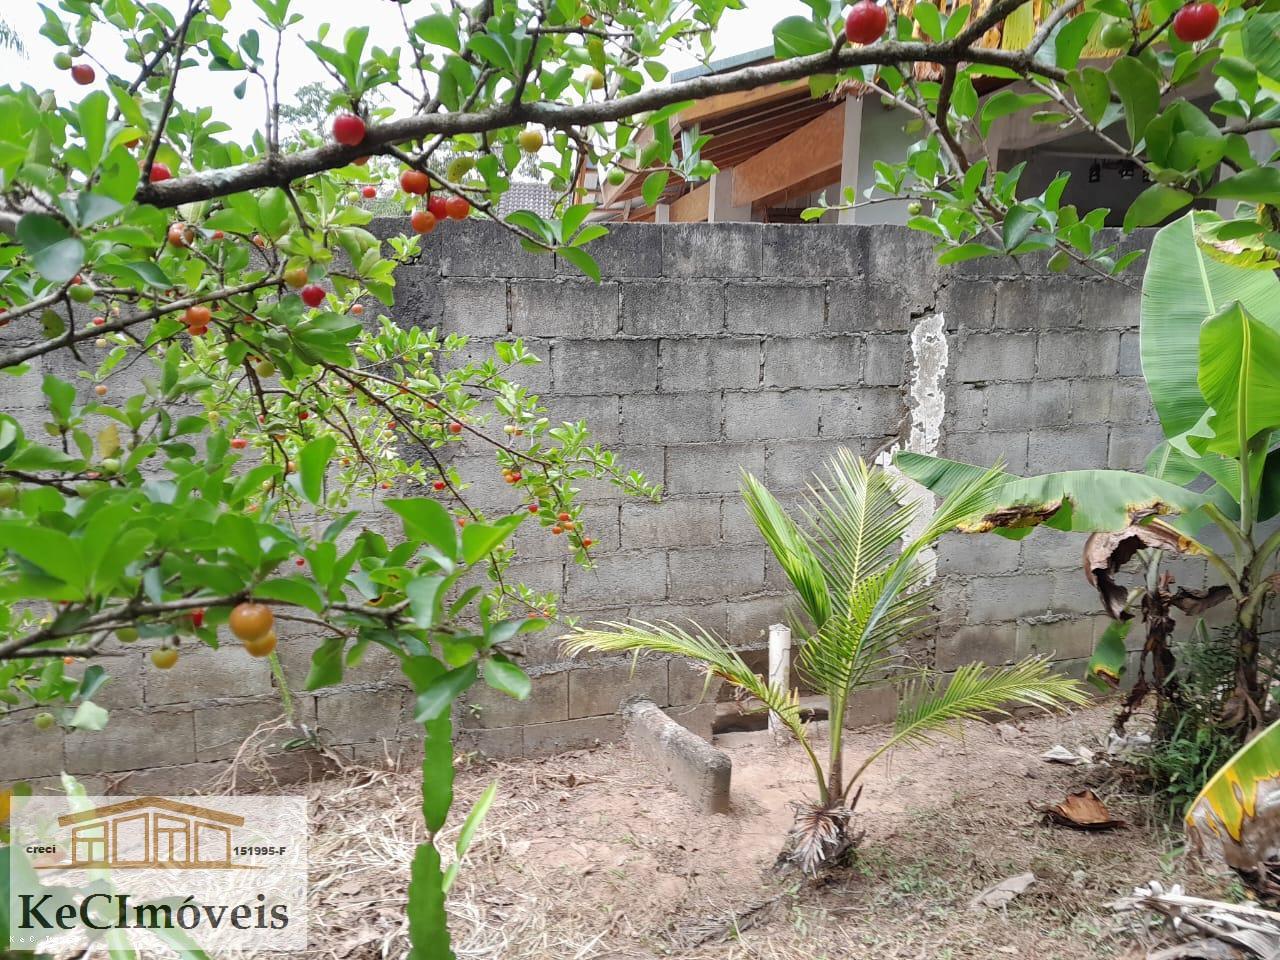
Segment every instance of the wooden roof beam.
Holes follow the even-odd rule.
[[[734,206],[746,206],[786,192],[799,186],[826,182],[823,178],[839,174],[842,162],[845,107],[839,104],[734,168],[732,202]]]

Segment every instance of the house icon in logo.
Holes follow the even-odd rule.
[[[71,827],[70,862],[58,863],[57,868],[172,869],[252,869],[232,862],[232,828],[244,826],[244,817],[152,795],[58,817],[59,827]]]

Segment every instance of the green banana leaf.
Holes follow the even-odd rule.
[[[1086,681],[1100,690],[1106,692],[1117,689],[1126,671],[1128,654],[1125,642],[1134,620],[1112,620],[1099,638],[1086,669]]]
[[[1201,393],[1214,412],[1208,422],[1214,436],[1208,441],[1207,450],[1239,458],[1245,444],[1262,434],[1280,427],[1280,333],[1260,321],[1237,302],[1203,322],[1201,330],[1198,380]]]
[[[1207,858],[1221,861],[1236,869],[1249,870],[1280,855],[1280,775],[1280,724],[1279,720],[1245,745],[1215,773],[1185,814],[1186,830],[1193,850]]]
[[[1210,502],[1204,495],[1154,477],[1118,470],[1079,470],[1022,479],[1007,474],[1007,481],[995,489],[987,511],[957,528],[964,532],[985,532],[993,530],[1027,530],[1040,524],[1064,531],[1079,532],[1119,531],[1150,515],[1187,514]],[[971,477],[985,472],[984,468],[910,452],[901,452],[894,457],[894,464],[906,475],[942,497]]]
[[[1263,325],[1280,332],[1280,280],[1272,273],[1215,261],[1197,242],[1197,229],[1219,221],[1213,213],[1197,212],[1183,217],[1160,230],[1153,241],[1143,285],[1141,305],[1141,356],[1143,372],[1165,435],[1171,440],[1193,429],[1209,409],[1197,378],[1202,322],[1237,301]]]

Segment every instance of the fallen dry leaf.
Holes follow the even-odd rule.
[[[1061,745],[1056,745],[1041,755],[1041,759],[1046,762],[1063,764],[1072,766],[1086,764],[1090,762],[1082,753],[1075,753]]]
[[[1053,804],[1044,804],[1034,808],[1040,812],[1044,813],[1050,821],[1061,825],[1084,830],[1106,830],[1126,826],[1124,821],[1113,818],[1099,797],[1090,788],[1069,793],[1064,801]]]
[[[983,907],[994,908],[1000,908],[1005,906],[1031,886],[1036,880],[1035,874],[1029,872],[1005,879],[989,887],[974,897],[969,904],[971,908]]]

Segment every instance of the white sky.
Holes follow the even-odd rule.
[[[371,27],[370,46],[406,47],[396,0],[294,0],[293,10],[305,14],[304,34],[292,33],[282,56],[281,100],[291,101],[286,92],[311,81],[329,79],[301,40],[313,38],[320,22],[331,23],[330,44],[350,27],[367,23]],[[25,58],[6,52],[0,67],[0,84],[30,84],[40,89],[53,89],[62,102],[83,94],[67,74],[52,65],[53,46],[37,32],[45,20],[36,0],[0,0],[0,15],[21,37],[28,50]],[[235,139],[245,140],[261,125],[264,112],[261,88],[251,83],[244,101],[236,100],[231,91],[246,75],[203,71],[184,75],[178,94],[185,106],[216,105],[214,117],[232,125]],[[771,25],[786,16],[808,11],[799,0],[747,0],[751,9],[727,13],[718,32],[716,58],[728,56],[771,45]],[[95,37],[88,50],[122,76],[131,76],[133,67],[123,61],[123,47],[104,35]],[[234,0],[226,22],[234,37],[258,23],[259,12],[250,0]],[[430,12],[433,0],[412,0],[403,7],[410,22]],[[675,71],[695,64],[697,60],[674,49],[667,63]],[[161,0],[173,10],[186,9],[185,0]]]

